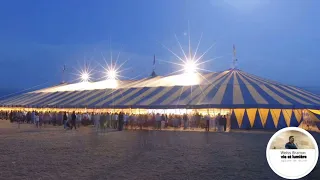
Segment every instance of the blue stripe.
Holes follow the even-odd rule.
[[[49,102],[53,99],[59,97],[60,97],[66,94],[68,92],[57,92],[56,94],[47,96],[46,98],[36,102],[34,102],[31,104],[38,107],[39,105],[40,107],[49,104],[48,102]]]
[[[198,98],[201,98],[203,96],[203,92],[207,90],[207,88],[209,88],[211,84],[208,85],[202,89],[202,92],[198,94],[199,95],[193,97],[193,98],[186,104],[191,105],[195,103],[198,103]],[[228,76],[230,72],[229,72],[217,79],[213,82],[212,83],[216,82],[220,80],[222,81],[213,88],[214,89],[215,89],[217,85],[221,84],[221,82],[223,82]],[[221,73],[217,73],[216,76],[219,74]],[[210,80],[213,81],[213,79]],[[209,91],[208,95],[210,93]]]
[[[118,104],[120,104],[123,105],[132,100],[136,97],[139,96],[139,95],[144,93],[152,87],[146,87],[142,89],[137,92],[124,100]]]
[[[146,96],[144,96],[138,101],[134,104],[131,105],[137,105],[144,101],[149,99],[153,97],[154,96],[155,96],[166,88],[162,87],[158,87],[157,89],[148,95]]]
[[[98,96],[95,97],[102,97],[99,100],[90,104],[88,104],[88,107],[94,107],[101,102],[107,99],[113,95],[119,92],[122,89],[115,89],[117,90],[111,89],[107,89],[105,90]],[[81,106],[86,106],[83,104],[81,104]]]
[[[27,103],[26,106],[36,106],[36,104],[40,102],[45,101],[49,98],[51,98],[51,97],[56,95],[60,93],[59,92],[56,92],[52,93],[47,93],[47,95],[44,95],[46,96],[42,98],[37,100],[33,100]]]
[[[14,104],[19,105],[17,106],[22,106],[22,104],[25,104],[33,100],[34,99],[39,99],[43,96],[47,94],[43,93],[32,93],[31,96],[29,96],[14,102]]]
[[[159,105],[168,98],[171,97],[169,96],[179,90],[181,86],[176,86],[174,87],[170,90],[167,92],[162,96],[154,102],[149,105]],[[171,88],[169,87],[164,87],[167,88]]]
[[[26,96],[20,99],[14,100],[7,103],[9,103],[13,105],[20,105],[18,104],[22,102],[20,101],[23,101],[31,99],[35,96],[39,95],[40,94],[42,93],[31,93]]]
[[[27,96],[29,94],[25,93],[27,94],[21,94],[14,96],[6,97],[2,98],[2,101],[1,99],[0,104],[3,104],[7,102],[12,101],[12,100],[22,98],[23,96]]]
[[[261,120],[258,110],[257,109],[256,114],[253,126],[254,129],[263,129],[262,121]]]
[[[91,97],[86,99],[86,96],[85,96],[81,99],[84,99],[78,103],[81,103],[78,105],[82,106],[81,105],[85,106],[87,105],[88,107],[92,107],[93,104],[96,104],[102,101],[102,99],[104,99],[107,95],[111,94],[113,90],[111,89],[105,89],[101,90],[95,90],[94,94],[95,92],[96,94]],[[91,101],[99,97],[101,98],[94,102],[92,102],[91,104],[87,104]]]
[[[251,129],[251,126],[247,112],[248,111],[245,111],[242,122],[241,127],[241,129]]]
[[[44,105],[46,106],[44,107],[50,107],[49,103],[50,104],[60,100],[62,98],[67,98],[72,95],[72,92],[70,91],[67,92],[57,98],[52,98],[46,101]]]
[[[292,86],[285,86],[288,88],[298,93],[308,97],[312,99],[314,99],[318,101],[320,101],[320,96],[309,92],[301,88],[295,87],[294,88],[298,89],[302,92],[300,92],[294,89],[293,88]],[[314,96],[318,98],[311,97]]]
[[[265,83],[266,86],[280,96],[284,99],[291,103],[296,105],[297,107],[302,106],[304,105],[298,102],[293,99],[292,99],[286,95],[278,91],[274,88],[272,88],[271,84],[271,83],[270,83],[263,79],[256,77],[257,78],[264,83]],[[283,88],[284,86],[285,85],[281,85],[273,83],[272,84],[272,85],[273,85],[285,92],[291,95],[307,102],[311,104],[315,104],[314,103],[304,98],[289,91]],[[299,95],[300,93],[294,90],[293,91],[298,93]],[[286,87],[288,87],[287,85]]]
[[[287,126],[283,113],[281,111],[280,115],[277,128],[278,129],[286,128]]]
[[[301,107],[301,109],[303,105],[300,103],[294,100],[289,97],[278,91],[274,88],[268,84],[265,84],[266,88],[267,87],[272,91],[287,101],[294,105],[296,106],[294,107]],[[279,88],[279,86],[275,85],[273,86],[275,86]]]
[[[7,99],[2,101],[1,104],[5,105],[9,104],[13,104],[15,102],[25,98],[31,95],[29,94],[25,94],[20,97],[15,97]]]
[[[226,87],[226,89],[222,99],[221,104],[225,105],[229,105],[233,104],[233,90],[234,76],[235,75],[231,74],[231,78],[228,80],[230,81],[223,84],[227,84]],[[234,71],[233,73],[235,73]]]
[[[248,81],[252,86],[253,87],[254,87],[259,94],[268,102],[270,106],[275,105],[283,105],[281,104],[270,96],[269,95],[269,94],[262,89],[255,83],[250,79],[246,77],[247,76],[243,74],[243,76],[242,77]]]
[[[241,90],[244,101],[244,104],[258,104],[252,96],[247,86],[251,86],[251,84],[246,85],[240,78],[240,76],[237,72],[236,74],[239,84],[240,90]],[[241,77],[243,77],[242,75]]]
[[[295,94],[283,88],[283,86],[277,86],[278,88],[288,93],[297,98],[309,103],[310,104],[315,104],[315,103],[307,99],[305,99],[305,98],[301,96],[301,92],[300,94],[299,92],[295,91],[297,94]],[[297,95],[298,93],[299,95]]]
[[[77,100],[72,101],[69,106],[71,106],[71,104],[75,103],[75,102],[79,101],[77,104],[73,105],[74,106],[80,107],[81,106],[86,107],[87,103],[92,100],[98,97],[102,97],[101,98],[97,100],[97,101],[90,104],[88,104],[88,106],[92,106],[91,105],[96,103],[101,102],[102,99],[106,97],[105,96],[112,92],[113,91],[109,89],[106,89],[102,90],[95,90],[94,93],[98,93],[89,98],[91,99],[86,99],[88,95],[91,95],[89,94],[83,94],[82,98],[77,98]],[[80,101],[78,100],[82,100]]]
[[[178,96],[174,99],[169,100],[171,101],[167,101],[167,105],[168,103],[170,106],[170,104],[174,105],[181,104],[185,98],[186,99],[189,95],[191,98],[191,87],[189,86],[183,86],[178,90],[179,92],[179,96]],[[181,91],[186,90],[183,92]]]
[[[210,104],[210,103],[214,97],[221,86],[230,74],[230,72],[228,73],[222,77],[220,82],[214,86],[212,90],[208,92],[208,93],[205,97],[202,102],[198,103],[199,104]],[[197,101],[197,99],[194,100]],[[221,105],[223,105],[222,103]]]
[[[130,93],[136,89],[139,89],[137,88],[131,88],[129,89],[124,92],[119,94],[120,95],[115,96],[110,100],[102,105],[102,107],[112,107],[116,105],[115,103],[114,105],[114,102],[123,97],[124,96],[125,96]]]
[[[265,125],[265,129],[276,129],[272,116],[271,111],[269,111],[267,117]]]
[[[75,102],[84,98],[88,95],[90,94],[88,93],[94,93],[95,91],[96,90],[90,91],[91,90],[87,90],[83,91],[79,94],[76,96],[78,97],[73,100],[69,102],[68,103],[68,104],[61,103],[63,104],[61,105],[68,107],[69,105],[74,103]]]

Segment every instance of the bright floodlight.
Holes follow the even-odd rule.
[[[184,65],[184,69],[185,73],[195,73],[197,69],[197,65],[194,61],[190,60],[188,60]]]
[[[107,75],[108,79],[113,80],[115,80],[117,75],[117,74],[116,70],[110,69],[107,73]]]
[[[81,74],[81,78],[83,82],[88,82],[90,77],[89,73],[85,72]]]

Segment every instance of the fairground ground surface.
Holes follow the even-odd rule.
[[[117,180],[126,179],[146,180],[159,179],[203,180],[210,179],[224,180],[241,179],[249,180],[266,179],[281,179],[269,168],[265,154],[267,143],[273,132],[262,132],[250,131],[222,133],[213,132],[209,133],[201,132],[159,131],[111,131],[107,133],[96,133],[93,128],[82,127],[76,131],[66,131],[59,127],[50,126],[38,129],[30,125],[21,125],[19,130],[17,124],[12,124],[7,121],[0,120],[0,179],[15,179],[19,180],[26,179],[61,179],[65,180],[72,179],[113,179]],[[313,172],[303,179],[320,179],[320,168],[319,162]],[[313,134],[319,144],[320,134]]]

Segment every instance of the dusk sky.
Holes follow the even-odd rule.
[[[128,79],[146,77],[151,74],[154,53],[157,59],[156,72],[160,75],[167,75],[182,68],[164,61],[179,63],[178,59],[161,44],[168,47],[178,54],[182,56],[175,34],[186,51],[188,50],[188,37],[191,37],[192,52],[195,52],[198,41],[202,34],[202,40],[199,47],[198,56],[215,43],[214,47],[203,57],[203,61],[214,58],[218,58],[202,66],[206,69],[212,71],[222,71],[231,67],[232,57],[232,45],[235,44],[237,50],[238,68],[252,74],[277,81],[285,84],[308,87],[319,87],[320,27],[319,22],[320,14],[319,10],[320,1],[316,0],[187,0],[58,0],[52,1],[36,0],[9,0],[1,2],[0,11],[0,63],[1,89],[24,89],[39,85],[46,86],[56,84],[61,81],[61,71],[64,64],[67,66],[68,80],[73,81],[77,78],[74,74],[83,67],[86,59],[90,66],[95,68],[93,80],[105,76],[100,65],[105,65],[102,54],[110,64],[110,49],[115,60],[120,52],[119,64],[127,61],[121,69],[128,69],[120,73]]]

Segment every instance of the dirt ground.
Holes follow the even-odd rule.
[[[17,124],[11,124],[6,121],[0,121],[0,178],[5,180],[14,179],[20,180],[25,179],[61,179],[65,180],[72,179],[133,179],[140,180],[163,179],[203,180],[210,179],[224,180],[241,179],[249,180],[266,179],[280,179],[269,167],[265,155],[265,150],[269,139],[273,134],[269,132],[241,132],[219,133],[189,132],[163,131],[129,131],[101,133],[97,133],[91,128],[83,127],[76,131],[66,131],[59,127],[46,127],[38,130],[29,125],[21,125],[19,130]],[[319,163],[310,175],[303,179],[320,179]],[[319,134],[313,134],[319,144],[320,138]]]

